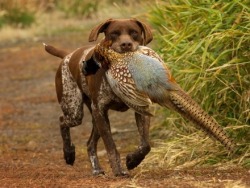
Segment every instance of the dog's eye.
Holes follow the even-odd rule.
[[[138,32],[136,31],[130,31],[130,34],[135,41],[138,37]]]
[[[111,33],[110,32],[109,37],[112,39],[110,40],[115,40],[118,36],[119,38],[120,32],[116,31]]]

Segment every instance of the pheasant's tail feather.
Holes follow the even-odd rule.
[[[215,120],[204,111],[194,100],[183,91],[179,90],[181,91],[170,91],[169,96],[170,102],[167,106],[172,108],[183,116],[197,125],[205,131],[210,135],[212,136],[222,143],[230,152],[234,152],[235,147],[235,143],[226,135],[226,133]]]

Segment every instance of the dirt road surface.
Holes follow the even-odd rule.
[[[164,169],[143,169],[139,167],[130,172],[130,178],[117,178],[113,176],[109,166],[105,150],[101,140],[99,146],[99,154],[102,165],[106,172],[106,176],[95,177],[91,175],[91,170],[86,151],[86,143],[91,130],[91,117],[86,109],[82,125],[72,129],[72,137],[73,141],[76,146],[76,160],[74,166],[66,165],[63,159],[61,138],[59,130],[58,118],[61,113],[60,108],[56,99],[54,80],[54,76],[60,60],[45,53],[43,49],[42,42],[47,42],[59,47],[63,46],[68,49],[72,50],[84,44],[84,40],[81,35],[72,33],[66,36],[61,35],[52,39],[37,39],[32,41],[20,42],[13,44],[1,44],[0,51],[0,167],[0,187],[250,187],[250,173],[247,169],[235,168],[228,170],[219,170],[212,167],[205,169],[172,170]],[[110,112],[110,116],[113,134],[124,164],[126,155],[137,147],[138,141],[137,133],[132,110],[125,113]],[[159,120],[156,118],[152,120],[154,124]]]

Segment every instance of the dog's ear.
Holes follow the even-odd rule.
[[[109,19],[104,22],[100,24],[93,28],[89,36],[89,42],[92,42],[97,40],[99,33],[101,33],[105,31],[105,30],[108,26],[113,20],[114,19]]]
[[[149,26],[146,24],[136,19],[132,19],[141,27],[143,33],[144,41],[143,40],[143,45],[147,45],[149,43],[153,40],[153,36],[150,26]]]

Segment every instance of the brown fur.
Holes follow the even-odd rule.
[[[94,60],[95,56],[92,48],[94,45],[87,46],[77,49],[73,52],[69,53],[64,50],[59,50],[49,45],[45,45],[45,49],[48,53],[64,59],[57,70],[55,81],[58,101],[62,108],[63,114],[60,118],[60,125],[63,144],[64,157],[67,164],[73,165],[75,158],[75,148],[71,141],[70,134],[70,127],[76,126],[82,123],[83,112],[82,105],[85,104],[91,112],[93,119],[93,127],[92,132],[87,144],[88,149],[88,153],[93,170],[93,174],[103,174],[104,172],[100,166],[97,154],[97,142],[101,136],[108,154],[110,165],[115,176],[128,175],[121,167],[120,157],[111,134],[110,125],[108,117],[108,110],[111,109],[125,112],[128,108],[113,92],[106,80],[105,75],[105,70],[96,68],[99,64]],[[145,24],[135,19],[110,19],[95,27],[91,32],[88,38],[90,42],[97,40],[99,33],[103,32],[105,36],[104,40],[112,41],[111,48],[120,53],[131,51],[135,51],[139,45],[147,45],[152,39],[152,33],[149,27]],[[126,164],[128,169],[132,169],[139,165],[150,150],[148,135],[148,130],[150,122],[150,117],[135,113],[135,117],[140,137],[141,143],[137,150],[127,156]],[[91,69],[91,73],[87,72]]]

